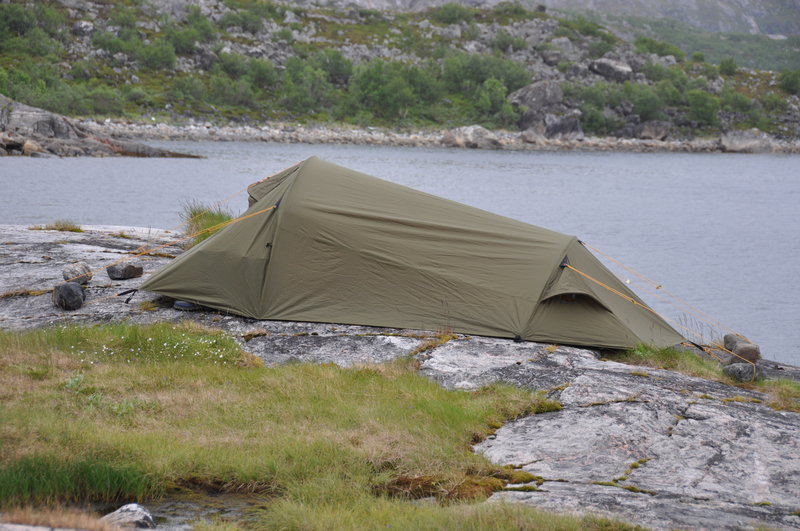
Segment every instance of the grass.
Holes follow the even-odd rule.
[[[511,482],[530,481],[536,477],[495,466],[470,448],[508,419],[556,407],[541,395],[497,384],[475,392],[449,391],[416,374],[411,358],[389,364],[345,369],[332,365],[293,364],[265,369],[228,336],[193,325],[120,325],[56,328],[24,332],[0,332],[0,483],[0,508],[74,502],[150,499],[180,487],[211,492],[256,492],[262,501],[247,517],[263,528],[354,529],[377,527],[444,529],[605,529],[625,527],[604,519],[561,517],[520,506],[470,505]],[[207,529],[236,529],[237,522],[208,523]],[[412,499],[433,496],[438,502],[421,506]]]
[[[195,236],[188,242],[187,247],[191,247],[198,244],[211,236],[221,228],[217,226],[233,219],[232,215],[220,207],[208,205],[195,201],[189,201],[183,205],[183,211],[181,215],[187,236],[191,235]]]
[[[20,289],[16,289],[18,290],[13,290],[2,293],[0,293],[0,299],[7,298],[26,296],[37,296],[42,295],[48,293],[53,290],[42,290]]]
[[[73,222],[68,220],[57,220],[47,225],[31,226],[28,230],[50,230],[68,232],[82,233],[84,231],[80,226]]]
[[[701,358],[690,352],[683,352],[668,348],[656,348],[644,345],[640,345],[633,349],[610,356],[608,358],[621,363],[675,371],[684,374],[726,383],[733,383],[733,380],[724,375],[720,366],[717,362]]]

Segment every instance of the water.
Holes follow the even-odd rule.
[[[197,200],[212,203],[244,189],[247,185],[312,155],[382,178],[577,237],[659,283],[671,293],[760,344],[765,357],[800,365],[800,267],[800,236],[797,206],[800,202],[800,157],[769,155],[497,152],[438,149],[255,143],[196,143],[162,142],[159,147],[206,155],[208,159],[54,159],[0,158],[0,178],[4,192],[0,200],[0,223],[37,224],[66,218],[81,224],[131,225],[170,228],[178,225],[182,201]],[[647,293],[630,271],[614,270],[632,282],[632,287],[666,317],[711,337],[703,322]],[[244,191],[226,205],[234,214],[244,210],[247,203]]]

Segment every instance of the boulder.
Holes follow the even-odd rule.
[[[633,71],[630,65],[621,61],[612,60],[612,59],[601,58],[591,62],[589,65],[589,69],[593,72],[606,78],[614,81],[621,82],[628,80],[632,77]]]
[[[562,54],[560,50],[553,49],[540,50],[540,55],[544,63],[550,66],[555,66],[560,62]]]
[[[30,156],[36,153],[41,153],[45,150],[37,143],[33,141],[28,139],[23,142],[22,147],[22,155]]]
[[[747,363],[733,363],[722,368],[724,373],[734,379],[741,382],[747,382],[765,378],[763,372],[758,365]]]
[[[513,104],[525,106],[530,110],[538,110],[542,108],[561,103],[563,100],[563,90],[559,81],[551,80],[534,82],[513,92],[508,98]]]
[[[155,528],[156,524],[152,516],[147,509],[140,505],[135,503],[131,503],[123,506],[113,512],[102,517],[101,521],[105,522],[113,526],[129,528]]]
[[[749,342],[741,341],[737,343],[732,351],[738,357],[734,357],[734,359],[739,360],[744,359],[748,361],[754,362],[761,359],[760,349],[758,345]]]
[[[74,23],[71,30],[73,35],[80,36],[90,36],[94,33],[95,27],[93,23],[89,21],[82,20]]]
[[[500,149],[500,142],[496,135],[484,127],[477,125],[473,125],[454,129],[445,132],[441,139],[441,143],[449,147],[463,147],[474,149]]]
[[[762,132],[756,128],[743,131],[732,131],[724,134],[720,139],[720,146],[723,151],[735,153],[770,153],[776,150],[775,141],[767,134]]]
[[[545,131],[545,136],[550,139],[579,140],[584,138],[584,134],[580,120],[582,115],[581,111],[576,108],[562,115],[546,114],[544,119]]]
[[[738,342],[742,341],[749,342],[745,337],[738,334],[729,333],[724,335],[723,340],[723,345],[725,349],[732,351],[735,347]]]
[[[62,271],[63,279],[67,282],[73,282],[86,285],[92,278],[92,272],[88,265],[84,262],[75,262],[77,263],[70,264],[64,267]]]
[[[665,140],[669,133],[671,126],[670,122],[662,121],[648,121],[639,125],[638,130],[638,138],[642,139],[657,140],[661,141]]]
[[[106,269],[110,279],[115,280],[124,280],[134,278],[141,277],[143,273],[143,268],[142,266],[130,263],[124,264],[115,264],[110,266]]]
[[[52,300],[54,305],[62,309],[71,311],[79,309],[82,306],[85,299],[85,293],[81,285],[76,282],[68,282],[54,287],[52,294]]]

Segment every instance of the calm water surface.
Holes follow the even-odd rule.
[[[660,283],[665,289],[761,344],[765,357],[800,365],[800,219],[800,156],[701,154],[550,153],[495,152],[436,149],[254,143],[166,143],[157,144],[174,150],[202,154],[209,158],[201,160],[161,159],[54,159],[0,158],[0,223],[35,224],[67,218],[81,224],[128,225],[171,228],[179,224],[180,203],[191,200],[214,202],[228,197],[254,182],[310,156],[316,156],[382,178],[537,225],[571,234]],[[660,301],[625,270],[613,269],[663,315],[712,336],[697,319]],[[234,214],[246,209],[246,193],[241,193],[226,205]]]

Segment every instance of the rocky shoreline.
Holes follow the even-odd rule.
[[[269,123],[261,125],[216,125],[206,122],[190,120],[183,124],[142,123],[106,119],[102,120],[83,120],[78,122],[83,129],[115,139],[146,141],[254,141],[283,143],[340,144],[412,147],[442,147],[531,151],[595,151],[708,153],[715,152],[800,154],[800,141],[779,140],[756,129],[728,132],[719,137],[682,140],[634,138],[598,137],[568,135],[562,138],[549,138],[530,130],[520,132],[504,131],[491,131],[476,125],[447,130],[396,131],[372,127],[364,129],[327,125],[309,125],[278,123]]]
[[[448,388],[470,390],[498,382],[544,392],[563,409],[514,420],[474,448],[495,463],[513,465],[539,477],[536,485],[515,485],[491,497],[489,502],[522,503],[551,510],[608,515],[654,529],[741,529],[750,528],[793,529],[800,527],[800,499],[796,490],[800,480],[800,414],[768,408],[766,394],[674,372],[610,362],[595,350],[492,338],[458,335],[449,341],[416,354],[422,374]],[[170,306],[154,304],[154,294],[139,292],[128,305],[118,293],[140,286],[142,277],[119,281],[106,274],[103,268],[121,259],[132,259],[143,267],[145,277],[182,252],[180,233],[129,227],[83,227],[84,232],[64,232],[0,224],[0,283],[7,292],[0,294],[0,330],[23,330],[37,327],[112,322],[148,323],[189,321],[224,331],[268,366],[286,363],[334,363],[345,367],[385,362],[414,352],[435,333],[346,325],[254,320],[214,311],[181,312]],[[53,306],[49,292],[61,280],[64,264],[85,261],[96,273],[86,288],[86,304],[78,311],[64,311]],[[768,377],[800,379],[800,368],[759,360]]]

